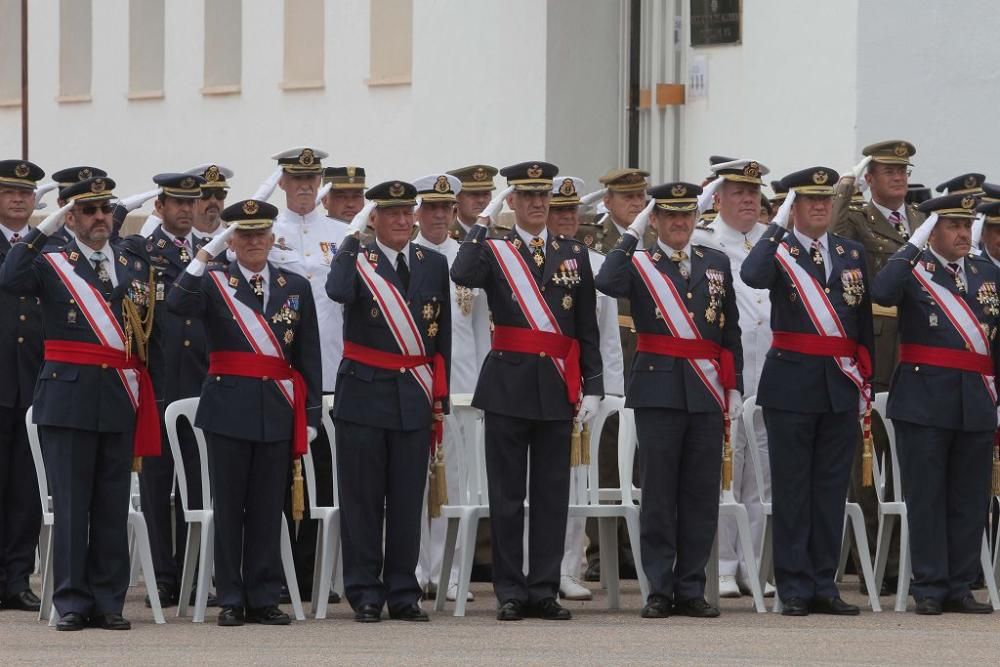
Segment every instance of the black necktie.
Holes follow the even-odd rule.
[[[254,274],[250,279],[250,284],[254,293],[257,297],[262,309],[264,304],[264,300],[263,277],[259,274]]]
[[[403,285],[404,291],[408,291],[410,279],[410,274],[402,253],[401,252],[397,254],[396,265],[396,271],[402,285]]]

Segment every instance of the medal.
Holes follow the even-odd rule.
[[[456,290],[455,295],[456,299],[456,303],[463,315],[468,316],[471,314],[473,308],[474,296],[472,289],[462,286],[456,286]]]
[[[67,324],[77,324],[77,313],[75,309],[70,309],[67,313]]]
[[[427,336],[432,338],[436,336],[439,330],[439,326],[436,322],[432,322],[427,329]]]
[[[938,327],[938,318],[937,314],[933,312],[929,314],[929,327]]]
[[[283,340],[286,345],[291,345],[293,341],[294,337],[294,331],[291,329],[287,329],[283,336]]]
[[[573,304],[573,300],[571,295],[565,295],[562,300],[562,308],[567,311],[571,309]]]
[[[544,256],[541,254],[534,254],[533,257],[535,263],[540,269],[544,263]]]
[[[432,304],[428,303],[422,307],[422,313],[423,319],[428,320],[432,320],[434,316],[434,309]]]
[[[706,320],[710,323],[714,323],[716,319],[717,315],[716,310],[712,307],[708,307],[705,312],[705,316]]]

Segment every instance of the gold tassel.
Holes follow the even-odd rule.
[[[870,487],[874,485],[873,466],[873,439],[871,429],[871,407],[866,409],[862,422],[863,444],[862,467],[862,481],[863,487]]]
[[[441,506],[448,504],[446,479],[445,472],[444,463],[442,459],[440,445],[432,456],[429,468],[428,491],[427,501],[428,503],[428,516],[431,518],[437,518],[441,516]]]
[[[437,489],[437,499],[438,503],[437,512],[437,516],[440,516],[440,507],[449,503],[447,488],[446,472],[442,455],[435,463],[435,478]],[[439,447],[439,452],[441,451]]]
[[[589,466],[591,462],[590,449],[590,445],[591,435],[588,422],[583,424],[580,437],[580,466]]]
[[[142,457],[138,456],[134,456],[132,460],[132,466],[131,468],[132,472],[138,473],[142,473]]]
[[[581,465],[581,441],[582,437],[581,432],[581,427],[579,423],[574,421],[571,435],[570,448],[570,468]]]
[[[732,456],[733,455],[731,441],[731,421],[727,412],[724,416],[724,435],[722,465],[722,486],[723,490],[731,490],[733,473]]]
[[[304,479],[303,479],[301,458],[300,457],[293,460],[293,472],[291,493],[292,509],[292,517],[294,521],[301,521],[304,517],[305,504],[304,497]]]
[[[1000,495],[1000,434],[999,432],[995,438],[993,453],[992,478],[992,495]]]

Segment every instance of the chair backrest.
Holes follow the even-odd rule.
[[[25,417],[25,421],[29,444],[35,468],[39,492],[39,498],[41,505],[43,515],[51,515],[52,511],[43,456],[42,456],[39,436],[37,427],[32,420],[32,407],[28,407]]]
[[[764,482],[764,475],[762,467],[762,457],[759,443],[756,436],[756,423],[762,419],[762,409],[757,406],[755,394],[745,399],[742,416],[743,424],[747,440],[747,449],[749,450],[754,470],[756,484],[761,497],[761,501],[767,503],[771,502],[769,487]]]
[[[328,446],[330,450],[330,459],[332,471],[331,477],[332,481],[332,501],[330,507],[339,507],[339,495],[336,460],[335,435],[335,427],[329,412],[333,409],[334,396],[328,395],[323,398],[322,421],[322,427],[326,432]],[[309,508],[314,509],[318,507],[315,467],[315,463],[312,456],[312,444],[310,444],[307,452],[303,457],[303,464]]]
[[[485,433],[483,412],[471,405],[471,395],[465,394],[451,395],[451,413],[446,420],[444,432],[445,457],[456,456],[458,478],[455,485],[458,489],[458,498],[449,498],[449,505],[484,506],[489,505],[485,457]]]
[[[903,494],[894,427],[891,420],[887,415],[887,410],[888,392],[880,392],[875,394],[873,404],[873,409],[878,412],[882,419],[886,429],[888,442],[890,447],[891,467],[893,478],[893,502],[903,502]]]
[[[206,441],[203,431],[195,426],[195,418],[199,401],[198,396],[175,401],[169,404],[166,409],[164,418],[168,441],[175,464],[175,472],[178,493],[180,497],[183,511],[189,511],[188,500],[188,486],[178,434],[178,421],[183,418],[188,421],[194,433],[197,444],[198,451],[203,503],[203,508],[211,508],[212,504]]]

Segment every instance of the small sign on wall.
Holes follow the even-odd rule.
[[[687,94],[690,99],[702,99],[707,98],[708,90],[708,58],[704,55],[699,55],[689,58],[689,81],[687,89]]]
[[[741,43],[741,30],[742,0],[690,0],[690,34],[692,47],[737,44]]]

